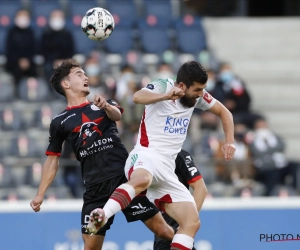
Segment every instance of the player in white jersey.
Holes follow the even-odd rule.
[[[194,198],[179,180],[174,172],[175,168],[175,158],[180,151],[187,134],[187,130],[193,110],[197,108],[210,111],[220,117],[225,135],[225,143],[222,148],[225,160],[229,160],[233,158],[235,151],[233,131],[234,126],[232,115],[229,110],[205,91],[207,76],[206,72],[199,62],[189,61],[181,66],[177,74],[177,78],[175,83],[170,79],[159,79],[149,84],[144,88],[136,92],[133,97],[134,102],[146,105],[140,126],[139,134],[135,148],[131,152],[126,162],[125,173],[129,181],[116,189],[106,204],[103,209],[96,209],[91,212],[90,222],[87,228],[92,232],[99,230],[110,217],[128,205],[133,198],[144,191],[149,199],[160,209],[178,222],[179,228],[173,239],[171,246],[171,250],[187,250],[192,249],[195,235],[200,227],[200,221]]]

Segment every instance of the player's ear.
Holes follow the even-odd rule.
[[[69,89],[70,88],[69,83],[68,81],[64,80],[63,81],[62,79],[61,84],[64,89]]]
[[[178,87],[182,89],[184,91],[186,89],[186,85],[182,82],[181,81],[178,85]]]

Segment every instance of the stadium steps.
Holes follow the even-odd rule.
[[[299,68],[300,62],[300,52],[299,48],[300,38],[300,20],[295,18],[204,18],[203,24],[207,33],[208,44],[220,61],[227,61],[231,63],[235,71],[246,83],[252,97],[252,109],[261,113],[267,117],[271,128],[285,139],[287,148],[286,153],[289,158],[300,160],[300,155],[298,152],[298,146],[300,138],[300,117],[299,112],[300,108],[300,104],[298,96],[300,92],[300,72]]]

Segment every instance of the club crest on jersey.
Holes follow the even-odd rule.
[[[91,107],[92,110],[97,111],[101,109],[94,104],[92,104]]]
[[[92,134],[96,132],[102,136],[102,132],[98,129],[98,125],[104,118],[105,117],[98,118],[94,120],[90,120],[85,114],[82,114],[82,124],[74,128],[72,132],[78,132],[80,137],[82,133],[83,135],[83,145],[87,144],[86,143],[86,140],[87,138],[92,136]]]

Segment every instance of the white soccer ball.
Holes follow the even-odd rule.
[[[105,9],[98,7],[94,7],[96,8],[89,9],[83,17],[81,22],[81,26],[82,30],[87,37],[92,40],[98,40],[98,41],[107,39],[112,33],[114,29],[115,24],[114,23],[114,19],[110,12]]]

